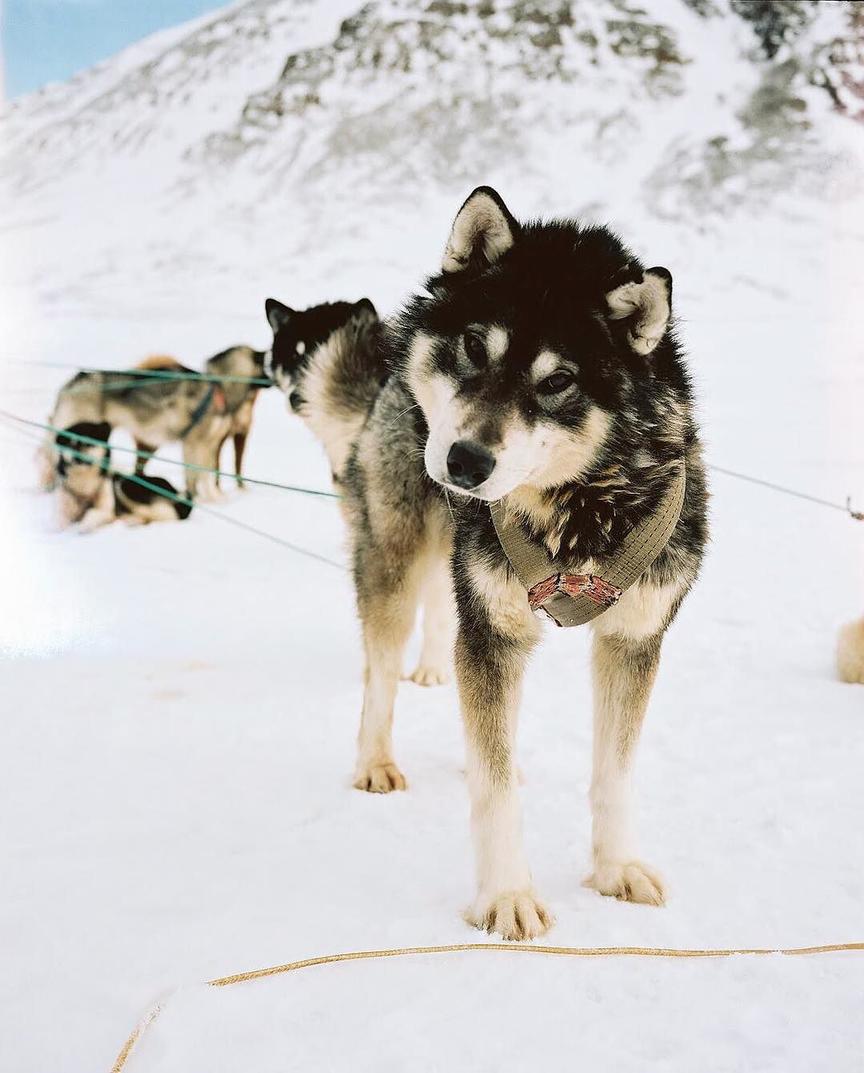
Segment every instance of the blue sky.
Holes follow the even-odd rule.
[[[156,30],[185,21],[224,5],[216,0],[0,0],[2,7],[2,41],[7,95],[16,96],[52,81],[64,80],[76,72],[110,56],[125,46]]]

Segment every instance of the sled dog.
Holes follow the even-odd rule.
[[[287,396],[289,408],[300,417],[322,444],[329,460],[334,488],[341,492],[342,477],[351,452],[388,376],[381,339],[382,326],[371,301],[325,303],[299,312],[270,297],[264,306],[273,334],[273,345],[267,365],[270,376]],[[446,571],[442,584],[431,584],[417,602],[423,609],[423,637],[418,665],[406,678],[422,686],[436,686],[448,680],[451,660],[453,611]],[[349,544],[353,537],[352,519],[347,516]]]
[[[129,371],[81,371],[61,388],[49,422],[54,429],[66,429],[80,422],[101,423],[124,429],[133,436],[139,450],[151,452],[166,444],[181,441],[184,462],[207,469],[218,469],[219,449],[229,436],[235,434],[235,461],[239,471],[257,388],[269,385],[263,371],[264,353],[239,345],[208,359],[204,371],[215,379],[201,380],[198,373],[165,356],[150,358]],[[187,493],[204,499],[219,498],[215,475],[189,468],[185,472]],[[51,439],[43,452],[43,487],[50,489],[57,469]],[[158,370],[178,376],[161,379],[150,374]],[[261,380],[262,384],[247,384],[242,378]],[[147,460],[139,459],[139,473]]]
[[[107,423],[80,422],[56,434],[55,441],[59,519],[63,528],[77,523],[79,532],[85,533],[118,519],[128,524],[139,525],[158,521],[185,520],[192,510],[189,503],[178,502],[172,498],[178,494],[173,485],[162,477],[146,475],[147,486],[121,474],[110,472],[110,448],[108,444],[111,428]],[[103,442],[99,445],[80,440],[81,436]]]
[[[592,605],[594,712],[593,773],[591,787],[593,868],[587,884],[606,896],[654,905],[664,902],[664,882],[639,856],[631,830],[630,777],[637,742],[660,658],[663,636],[696,578],[707,537],[707,488],[689,380],[671,314],[672,277],[665,268],[646,268],[610,229],[567,220],[518,222],[495,191],[481,186],[470,195],[456,215],[439,270],[376,338],[382,365],[391,373],[376,395],[370,412],[327,447],[344,496],[366,660],[355,786],[378,793],[406,788],[406,781],[393,753],[391,727],[402,653],[421,593],[445,606],[451,577],[458,615],[455,664],[467,745],[472,831],[476,857],[476,895],[465,917],[478,927],[516,941],[541,936],[553,919],[532,881],[523,845],[515,753],[517,713],[525,662],[540,637],[544,608]],[[622,587],[611,583],[645,532],[658,532],[657,521],[670,524],[651,561]],[[319,395],[298,381],[297,408],[319,406],[315,422],[338,421],[340,385]],[[527,587],[520,578],[527,562],[549,563],[546,580]]]
[[[274,336],[268,367],[269,375],[287,396],[291,410],[300,416],[322,444],[328,457],[334,482],[338,486],[350,453],[387,376],[380,342],[381,326],[374,305],[366,298],[354,303],[344,301],[322,304],[299,312],[272,298],[265,301],[265,312]]]

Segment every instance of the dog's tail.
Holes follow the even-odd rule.
[[[292,407],[298,411],[324,445],[334,474],[337,478],[341,475],[350,452],[388,375],[382,348],[382,326],[372,302],[365,298],[355,304],[348,320],[314,351],[305,374],[290,397]]]

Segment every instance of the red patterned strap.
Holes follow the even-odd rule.
[[[543,607],[555,595],[562,593],[572,597],[585,596],[594,603],[605,608],[613,606],[622,595],[622,590],[597,575],[586,574],[560,573],[551,576],[533,586],[528,592],[529,606],[535,611]]]

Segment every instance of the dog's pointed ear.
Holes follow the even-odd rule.
[[[628,277],[606,293],[607,315],[613,321],[629,320],[627,327],[627,341],[635,352],[644,356],[651,354],[665,334],[671,315],[672,275],[665,267],[653,267],[643,273],[627,265],[620,275]]]
[[[94,427],[95,430],[92,434],[92,438],[96,439],[103,440],[107,443],[110,438],[112,427],[108,422],[99,422]]]
[[[457,213],[445,250],[442,263],[442,273],[453,273],[461,271],[471,266],[484,267],[494,263],[513,246],[518,236],[519,226],[497,192],[490,187],[480,186],[472,192]]]
[[[287,323],[294,314],[293,310],[277,300],[272,298],[267,298],[265,302],[265,313],[274,335]]]
[[[363,323],[372,323],[378,319],[378,315],[375,307],[371,300],[366,297],[354,303],[352,310],[352,318],[357,321]]]

